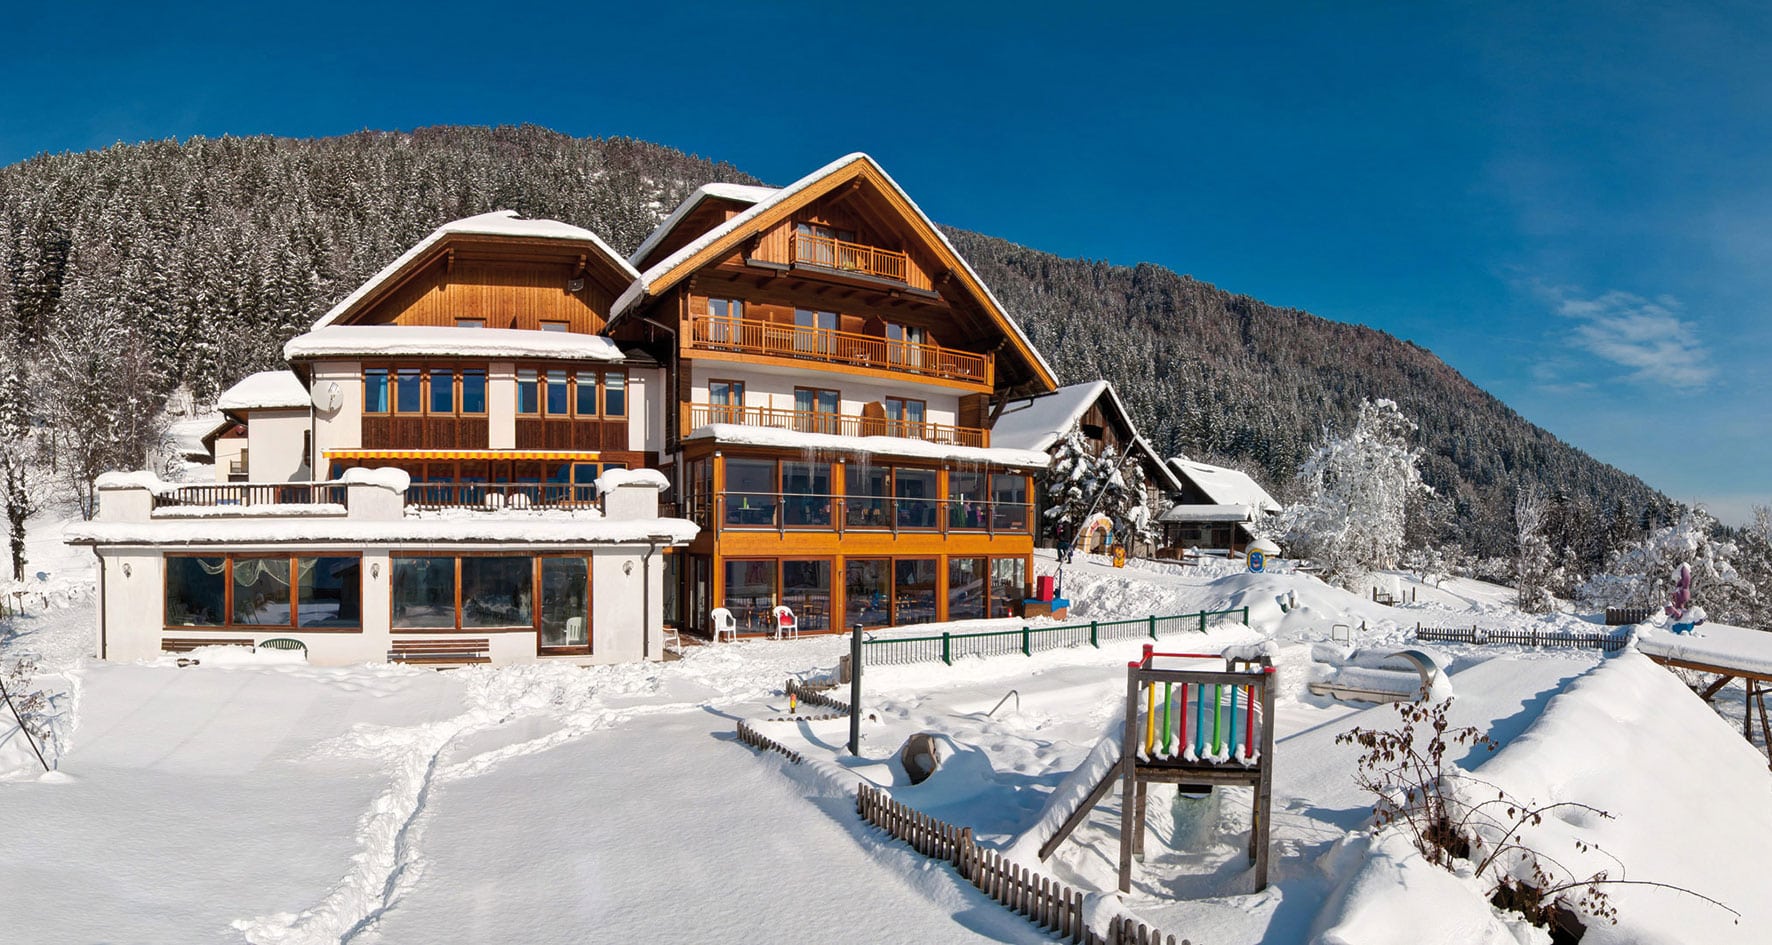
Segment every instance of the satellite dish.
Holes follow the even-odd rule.
[[[316,386],[313,393],[312,402],[316,410],[325,413],[332,413],[339,409],[342,403],[342,390],[337,382],[329,382],[324,387]]]

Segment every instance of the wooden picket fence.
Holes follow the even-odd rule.
[[[801,754],[763,735],[752,728],[747,720],[741,720],[737,727],[737,736],[741,742],[761,751],[775,751],[787,757],[793,764],[801,764],[805,761]]]
[[[1413,636],[1420,642],[1448,642],[1487,645],[1499,644],[1538,647],[1596,649],[1608,652],[1620,651],[1627,645],[1630,636],[1628,631],[1595,634],[1547,633],[1534,630],[1486,630],[1474,625],[1470,628],[1456,627],[1425,627],[1418,623]]]
[[[789,679],[784,689],[787,693],[796,697],[801,704],[829,708],[846,715],[850,710],[849,704],[828,694],[833,687],[821,687]]]
[[[861,818],[926,856],[949,863],[961,877],[995,901],[1066,941],[1083,945],[1191,945],[1187,940],[1165,935],[1132,918],[1120,915],[1111,920],[1106,937],[1085,925],[1084,893],[1006,859],[996,852],[982,848],[973,841],[971,829],[957,827],[895,801],[885,791],[863,783],[857,792],[857,809]]]

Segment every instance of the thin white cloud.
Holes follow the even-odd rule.
[[[1567,340],[1575,348],[1630,370],[1629,380],[1693,390],[1707,385],[1715,373],[1692,322],[1682,317],[1679,300],[1664,295],[1651,300],[1623,291],[1610,291],[1593,298],[1581,298],[1564,291],[1556,291],[1552,294],[1558,314],[1576,323]]]

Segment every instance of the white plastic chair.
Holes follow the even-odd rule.
[[[798,625],[796,617],[791,608],[782,605],[774,607],[772,613],[776,626],[775,639],[793,638],[798,639]]]
[[[718,643],[722,634],[726,635],[735,643],[737,639],[737,621],[729,609],[722,607],[713,609],[710,614],[712,629],[713,642]]]

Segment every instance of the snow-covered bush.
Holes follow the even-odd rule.
[[[1562,569],[1545,534],[1545,506],[1539,496],[1523,491],[1516,499],[1515,514],[1519,537],[1515,563],[1514,578],[1519,608],[1526,613],[1548,613],[1556,608],[1556,600],[1553,589],[1564,581]]]
[[[1732,560],[1739,550],[1735,542],[1718,538],[1716,522],[1702,507],[1688,508],[1673,525],[1655,530],[1642,540],[1611,554],[1604,571],[1595,575],[1578,588],[1578,597],[1593,606],[1661,608],[1669,602],[1679,578],[1680,564],[1688,565],[1692,573],[1692,598],[1718,619],[1735,621],[1756,596],[1754,587],[1740,576]]]
[[[1331,436],[1303,465],[1299,474],[1304,500],[1288,508],[1284,520],[1288,546],[1296,556],[1309,557],[1322,565],[1326,577],[1347,586],[1372,570],[1394,566],[1402,553],[1405,524],[1405,510],[1410,498],[1426,492],[1418,469],[1419,451],[1408,444],[1416,428],[1391,400],[1363,401],[1354,430],[1345,435]]]

